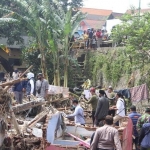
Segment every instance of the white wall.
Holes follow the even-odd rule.
[[[115,26],[121,24],[123,22],[119,19],[113,19],[111,20],[107,20],[106,23],[106,29],[108,34],[110,34],[113,26]]]

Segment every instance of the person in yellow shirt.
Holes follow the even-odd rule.
[[[85,48],[87,49],[88,37],[88,32],[86,31],[85,30],[83,36],[85,43]]]

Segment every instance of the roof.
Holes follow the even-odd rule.
[[[119,18],[123,16],[123,13],[112,12],[112,16],[115,18]]]
[[[103,16],[99,15],[88,14],[86,18],[88,20],[98,20],[96,21],[100,20],[103,21],[101,20],[106,20],[107,18],[107,16]]]
[[[81,8],[81,12],[95,15],[105,16],[109,16],[112,12],[112,10],[96,9],[92,8]]]
[[[145,13],[150,12],[150,8],[146,8],[148,9],[141,9],[140,11],[141,13]],[[125,12],[128,14],[132,14],[132,10],[130,9]],[[135,9],[137,10],[133,10],[133,12],[138,13],[139,13],[139,9]]]
[[[84,20],[85,23],[91,28],[97,29],[101,29],[104,24],[105,26],[105,21],[101,21],[91,20]]]

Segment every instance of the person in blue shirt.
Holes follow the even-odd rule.
[[[22,104],[23,100],[23,92],[25,92],[26,86],[26,84],[27,86],[26,81],[23,81],[15,84],[13,89],[16,101],[18,102],[16,103]],[[19,72],[19,77],[22,73],[23,72]]]
[[[141,116],[141,114],[137,113],[136,110],[136,105],[135,107],[134,105],[130,107],[130,112],[132,112],[128,115],[129,117],[130,118],[131,118],[133,125],[133,136],[134,136],[133,140],[133,144],[135,144],[135,146],[136,150],[140,150],[138,148],[138,142],[139,136],[138,132],[136,128],[136,125],[138,120]]]
[[[66,118],[69,118],[67,119],[72,118],[74,117],[75,123],[76,124],[85,125],[84,112],[82,107],[78,104],[78,100],[74,99],[76,100],[73,100],[73,104],[75,108],[75,109],[74,113],[66,116]]]
[[[139,146],[140,150],[150,150],[150,118],[149,116],[148,122],[143,124],[143,125],[140,132],[139,139]]]

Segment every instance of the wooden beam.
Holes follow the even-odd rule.
[[[21,112],[27,110],[29,110],[31,108],[42,105],[46,103],[45,101],[40,101],[42,100],[38,101],[39,100],[35,101],[31,101],[23,104],[19,104],[15,106],[12,107],[14,113]]]
[[[50,103],[61,102],[68,100],[69,100],[69,96],[68,98],[63,98],[56,100],[50,101]]]

